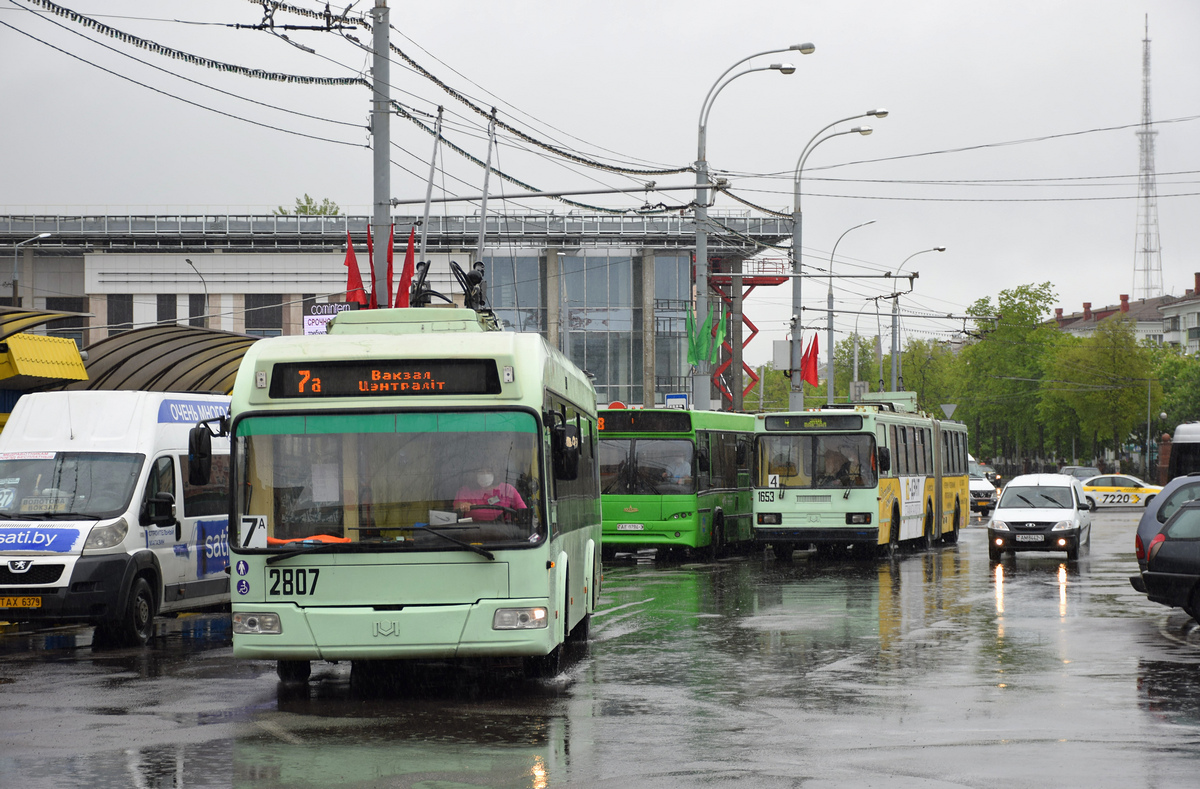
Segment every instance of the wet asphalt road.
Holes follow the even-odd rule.
[[[987,560],[984,529],[974,522],[957,546],[904,554],[896,562],[827,561],[799,552],[790,564],[759,556],[730,558],[714,564],[610,563],[588,653],[576,656],[566,674],[551,682],[529,682],[501,672],[433,666],[372,681],[351,680],[350,665],[316,664],[307,687],[280,687],[272,664],[232,660],[227,615],[200,615],[160,621],[158,636],[147,649],[92,650],[89,627],[0,634],[0,786],[39,787],[473,787],[910,786],[933,787],[1194,787],[1200,784],[1200,630],[1185,614],[1150,603],[1130,587],[1133,530],[1138,511],[1098,513],[1090,552],[1070,566],[1062,554],[1022,554],[993,568]]]

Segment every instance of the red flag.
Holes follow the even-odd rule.
[[[808,349],[805,354],[805,364],[802,365],[802,380],[809,383],[814,386],[817,386],[819,381],[818,374],[818,361],[819,357],[818,344],[818,334],[814,333],[812,340]]]
[[[387,250],[387,259],[386,280],[385,295],[386,307],[390,308],[392,306],[391,289],[391,284],[393,276],[393,259],[394,237],[394,224],[391,224],[389,232],[389,240]]]
[[[350,234],[347,231],[347,252],[344,264],[348,269],[347,290],[346,301],[367,305],[367,299],[363,289],[363,285]]]
[[[377,285],[374,264],[373,248],[371,226],[368,224],[368,237],[367,235],[368,251],[372,286],[372,290],[369,295],[369,309],[376,309],[378,305],[376,293]]]
[[[410,291],[415,268],[415,252],[414,248],[415,234],[415,225],[410,231],[406,253],[399,284],[394,303],[396,307],[410,307]]]

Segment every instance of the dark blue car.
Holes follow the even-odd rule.
[[[1150,542],[1161,530],[1166,521],[1187,501],[1200,499],[1200,471],[1189,475],[1177,477],[1168,482],[1158,494],[1146,504],[1146,508],[1139,521],[1135,538],[1135,551],[1139,566],[1139,575],[1131,577],[1131,584],[1139,591],[1145,593],[1145,589],[1141,584],[1141,574],[1146,570],[1146,552]]]
[[[1152,538],[1146,548],[1146,567],[1140,577],[1149,600],[1168,606],[1181,608],[1192,617],[1199,619],[1200,609],[1200,500],[1193,500],[1185,503],[1169,518],[1159,533]]]

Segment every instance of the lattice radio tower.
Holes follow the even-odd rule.
[[[1152,298],[1163,295],[1162,270],[1159,237],[1157,203],[1157,191],[1154,158],[1154,139],[1157,133],[1152,124],[1150,93],[1150,44],[1147,14],[1145,37],[1143,41],[1143,90],[1141,126],[1136,133],[1139,140],[1140,168],[1139,175],[1138,224],[1133,289],[1135,298]]]

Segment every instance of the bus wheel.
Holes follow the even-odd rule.
[[[565,643],[576,649],[586,649],[590,635],[590,622],[591,614],[587,613],[580,621],[572,631],[567,635]]]
[[[920,546],[922,550],[928,550],[933,548],[937,542],[934,527],[932,505],[927,505],[923,528],[922,536],[920,540]]]
[[[528,679],[546,679],[555,677],[562,671],[563,645],[557,645],[548,655],[525,657],[523,661],[524,674]]]
[[[957,544],[959,538],[959,534],[961,521],[961,508],[959,502],[956,501],[954,514],[952,531],[943,535],[944,542],[948,544]]]
[[[722,556],[724,548],[724,518],[722,513],[717,513],[714,517],[712,531],[710,542],[705,551],[705,559],[708,561],[716,561]]]
[[[104,643],[123,646],[144,646],[149,640],[153,632],[154,600],[150,585],[144,577],[137,577],[130,590],[125,610],[119,618],[102,624],[99,628],[100,640]]]
[[[277,663],[277,673],[279,680],[285,683],[299,683],[307,681],[311,673],[311,665],[309,661],[301,660],[279,660]]]
[[[776,559],[783,562],[791,562],[794,549],[794,545],[787,543],[774,543],[770,546]]]
[[[884,551],[885,555],[889,560],[898,558],[900,550],[900,517],[898,509],[893,509],[892,517],[889,534],[889,541],[885,547]]]

